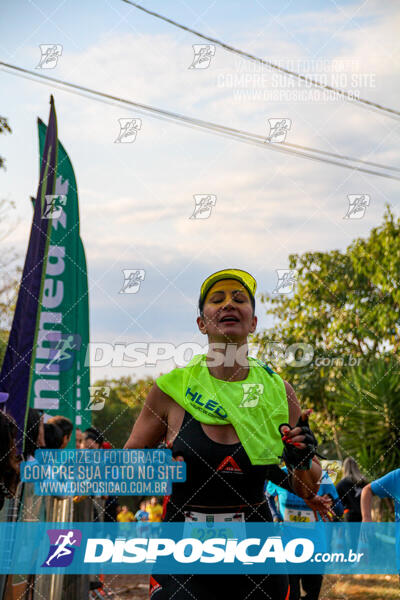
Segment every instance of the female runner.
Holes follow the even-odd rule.
[[[186,482],[173,484],[173,490],[166,506],[164,521],[244,521],[263,522],[272,520],[263,490],[266,478],[301,496],[311,508],[326,517],[329,507],[317,494],[322,469],[315,456],[316,441],[308,426],[308,410],[302,413],[293,388],[264,364],[248,355],[247,337],[256,330],[255,301],[256,280],[248,273],[237,269],[227,269],[213,274],[201,285],[197,323],[200,331],[208,337],[208,353],[194,357],[186,367],[175,369],[157,379],[147,398],[125,447],[131,449],[155,447],[164,440],[176,459],[186,461]],[[155,575],[150,578],[150,599],[155,600],[212,600],[223,596],[237,600],[263,598],[270,600],[288,600],[290,592],[287,575]],[[288,476],[278,466],[282,452],[289,472]]]

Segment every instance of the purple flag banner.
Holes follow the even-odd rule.
[[[39,302],[43,292],[44,272],[52,224],[52,219],[47,214],[51,200],[55,193],[57,156],[57,123],[53,96],[51,96],[49,121],[40,171],[40,177],[28,247],[14,317],[0,377],[0,391],[10,394],[6,404],[7,413],[11,414],[17,423],[18,431],[18,447],[22,448],[22,439],[28,406],[27,399],[33,373],[32,358],[32,351],[36,344],[37,330],[37,320],[40,315]]]

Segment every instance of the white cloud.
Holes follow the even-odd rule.
[[[355,236],[364,235],[381,220],[384,201],[396,201],[398,184],[281,154],[157,120],[133,110],[102,104],[55,90],[60,136],[74,164],[80,196],[81,230],[86,249],[90,277],[102,277],[106,293],[117,293],[122,268],[148,268],[149,276],[160,282],[148,297],[145,287],[140,302],[149,303],[162,289],[162,279],[157,269],[171,278],[191,263],[184,275],[186,296],[195,299],[201,278],[210,270],[233,264],[259,272],[261,289],[275,279],[275,269],[286,267],[288,253],[317,249],[344,248]],[[396,164],[399,123],[345,102],[294,102],[292,81],[279,78],[218,48],[209,70],[187,70],[192,58],[191,37],[178,38],[172,33],[160,35],[114,34],[102,39],[83,52],[64,52],[55,76],[144,103],[266,135],[266,119],[272,117],[287,117],[293,119],[288,141],[355,156]],[[329,45],[319,58],[346,59],[360,73],[375,74],[376,87],[360,87],[361,94],[389,106],[397,106],[400,66],[390,58],[398,53],[398,15],[386,14],[375,2],[360,11],[364,20],[362,29],[351,22],[341,30],[345,17],[335,9],[280,16],[281,25],[269,20],[267,33],[246,31],[245,21],[236,44],[270,60],[314,58],[311,50],[307,55],[307,36],[323,34]],[[37,184],[32,175],[20,182],[20,173],[37,165],[36,142],[27,147],[24,140],[35,135],[33,124],[29,130],[17,127],[10,139],[9,163],[19,161],[18,168],[12,167],[7,175],[8,186],[20,203],[24,223],[16,230],[15,243],[24,253],[31,219],[27,198]],[[22,123],[36,115],[46,116],[48,89],[11,80],[8,89],[15,97]],[[102,330],[101,318],[110,306],[106,335],[119,336],[124,313],[97,289],[91,298],[94,337]],[[242,74],[250,74],[245,93],[256,91],[270,93],[278,81],[290,95],[289,102],[246,96],[239,103],[230,82]],[[371,193],[371,204],[363,221],[343,222],[349,193]],[[130,115],[141,116],[143,124],[134,144],[113,144],[118,132],[118,118]],[[207,221],[188,220],[193,208],[193,193],[211,193],[217,195],[217,205]],[[183,325],[176,309],[169,325],[177,337],[190,328],[189,315]],[[156,314],[167,296],[169,304],[176,295],[178,304],[184,301],[173,287],[147,312]],[[146,323],[155,337],[159,323],[155,317]]]

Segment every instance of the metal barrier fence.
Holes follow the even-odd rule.
[[[34,494],[33,483],[19,484],[15,499],[6,499],[3,507],[0,511],[0,521],[19,521],[66,522],[92,522],[94,518],[94,504],[91,498],[86,498],[75,504],[72,498],[67,498],[38,496]],[[74,599],[85,600],[89,598],[90,580],[89,575],[36,575],[23,574],[19,575],[0,575],[0,600],[69,600]],[[2,540],[2,551],[8,552],[10,561],[14,550],[14,539]],[[31,548],[33,554],[36,548]]]

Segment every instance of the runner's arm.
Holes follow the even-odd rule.
[[[360,501],[361,506],[362,520],[364,522],[371,522],[372,520],[371,510],[372,500],[373,493],[371,488],[371,484],[367,484],[362,490],[361,497],[361,503]]]
[[[288,404],[289,416],[289,424],[293,427],[295,426],[300,416],[301,412],[301,407],[294,390],[290,383],[284,381],[286,392]]]
[[[149,392],[142,409],[134,425],[131,433],[124,447],[126,449],[153,448],[164,438],[167,430],[168,410],[171,402],[171,398],[159,389],[155,383]]]
[[[322,474],[322,469],[318,460],[314,457],[312,461],[311,468],[308,470],[294,470],[292,474],[291,481],[294,493],[305,499],[307,499],[317,494],[320,486],[319,482]]]
[[[319,489],[319,483],[322,474],[322,470],[318,460],[314,457],[310,470],[306,471],[296,470],[293,474],[291,480],[292,487],[295,493],[303,498],[310,496],[317,493]],[[293,388],[289,382],[284,381],[287,397],[289,413],[289,423],[292,428],[296,425],[301,414],[301,409],[299,401]],[[287,437],[291,437],[290,432]],[[301,442],[300,439],[295,441]]]

